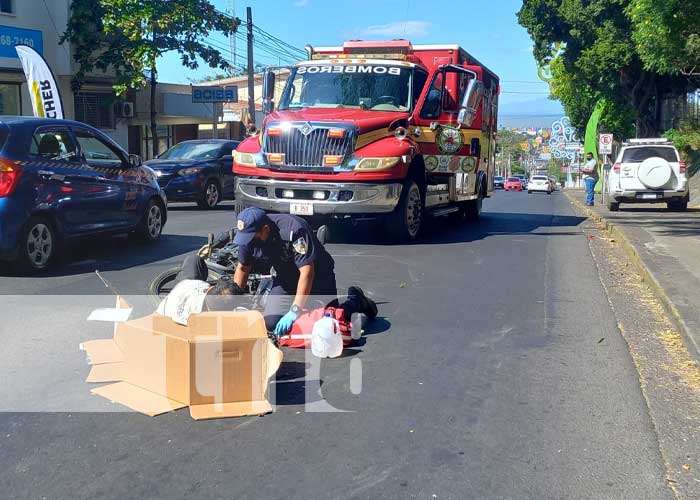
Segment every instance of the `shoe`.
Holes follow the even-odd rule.
[[[356,312],[360,312],[366,314],[369,319],[373,319],[376,318],[378,311],[376,303],[367,297],[361,288],[354,286],[348,287],[348,302],[353,303],[356,307]]]

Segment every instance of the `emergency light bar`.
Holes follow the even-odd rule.
[[[311,47],[307,48],[312,60],[333,59],[346,59],[352,56],[364,59],[406,60],[413,49],[410,41],[401,39],[380,42],[374,41],[365,41],[357,40],[344,43],[343,47],[326,47],[325,51],[320,47],[318,52]]]
[[[389,60],[398,60],[403,61],[407,60],[407,56],[405,54],[393,53],[384,53],[368,54],[364,53],[360,54],[337,53],[333,54],[328,54],[314,53],[312,56],[312,60],[345,60],[350,58],[350,55],[360,55],[362,60],[370,59]]]
[[[643,145],[664,144],[668,144],[670,143],[669,139],[663,138],[643,138],[639,139],[630,139],[623,144],[636,145]]]

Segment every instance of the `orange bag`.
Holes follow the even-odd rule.
[[[320,308],[305,312],[296,319],[289,334],[279,338],[279,345],[294,348],[310,348],[313,327],[316,322],[322,318],[326,312],[329,312],[333,318],[337,320],[339,325],[344,347],[348,346],[353,342],[351,334],[352,324],[344,318],[344,310],[340,308],[329,307],[324,309]]]

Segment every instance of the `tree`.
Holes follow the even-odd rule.
[[[524,135],[508,129],[503,128],[498,130],[497,137],[497,151],[501,162],[505,162],[505,165],[509,165],[512,170],[513,166],[512,162],[522,153],[519,145],[527,138]]]
[[[602,120],[608,130],[620,137],[627,137],[636,132],[640,137],[658,135],[659,123],[658,105],[661,96],[670,93],[678,95],[685,91],[686,81],[673,76],[660,74],[644,64],[636,46],[632,41],[635,27],[627,10],[633,0],[525,0],[518,14],[519,23],[527,29],[534,42],[534,54],[539,64],[551,66],[553,96],[561,101],[573,124],[582,131],[588,118],[599,100],[604,99],[606,104]],[[552,49],[557,43],[560,51],[553,53]]]
[[[187,78],[191,83],[196,84],[207,83],[229,78],[232,76],[222,73],[216,73],[218,74],[204,76],[199,78]]]
[[[633,38],[645,68],[663,74],[680,74],[688,76],[700,76],[700,26],[696,15],[691,15],[700,11],[700,0],[631,0],[626,11],[632,21],[634,27]]]
[[[122,95],[129,89],[139,89],[150,83],[150,114],[153,156],[157,155],[158,142],[155,103],[157,79],[157,58],[168,52],[175,51],[180,55],[183,66],[192,69],[198,68],[200,59],[213,68],[227,69],[229,65],[220,52],[202,41],[213,31],[228,34],[235,32],[240,22],[221,13],[207,0],[73,0],[67,29],[61,41],[69,41],[74,49],[74,58],[79,67],[74,84],[79,88],[87,75],[97,71],[114,74],[116,81],[114,87],[117,95]]]

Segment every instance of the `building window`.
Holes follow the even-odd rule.
[[[174,144],[173,137],[173,126],[161,125],[157,125],[158,143],[158,154],[165,152],[168,149]],[[150,126],[144,125],[141,132],[142,142],[142,154],[145,159],[152,159],[152,144],[153,140]]]
[[[13,0],[0,0],[0,12],[5,13],[13,13]]]
[[[114,105],[115,99],[114,94],[104,93],[79,92],[74,94],[75,110],[75,119],[101,129],[115,129]]]
[[[20,92],[21,87],[20,84],[4,84],[0,83],[0,115],[22,115]]]

